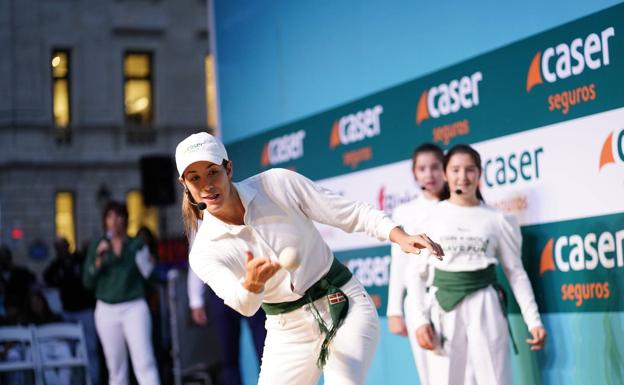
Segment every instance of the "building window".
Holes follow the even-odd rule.
[[[52,53],[51,63],[52,75],[52,98],[53,118],[55,127],[62,129],[67,128],[71,121],[70,96],[70,52],[67,50],[54,50]]]
[[[57,237],[62,237],[68,240],[70,251],[74,252],[76,249],[75,211],[74,196],[73,192],[57,192],[55,198],[55,232]]]
[[[149,125],[152,123],[153,113],[152,55],[150,53],[132,52],[127,52],[124,57],[124,103],[125,119],[127,123],[137,125]]]
[[[207,115],[207,126],[212,129],[216,129],[217,123],[217,106],[216,83],[214,56],[211,54],[206,56],[205,61],[205,84]]]
[[[132,190],[127,193],[126,199],[128,211],[128,235],[135,236],[140,227],[145,226],[156,236],[158,235],[158,211],[156,207],[146,207],[144,204],[142,195],[140,190]]]

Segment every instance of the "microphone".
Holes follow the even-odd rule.
[[[201,211],[205,210],[207,207],[207,205],[203,202],[196,203],[188,190],[186,190],[187,197],[190,204],[194,206]]]
[[[189,199],[189,203],[194,206],[201,211],[205,210],[207,206],[204,202],[195,203],[192,199]]]
[[[112,235],[113,237],[112,231],[108,230],[105,234],[104,237],[104,241],[106,241],[108,245],[109,249],[113,246],[111,245]],[[109,250],[102,250],[97,256],[101,258],[102,257],[104,257],[105,253]]]

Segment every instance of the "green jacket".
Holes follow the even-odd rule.
[[[104,254],[102,264],[99,268],[95,268],[96,250],[97,246],[103,237],[92,242],[88,251],[83,270],[83,281],[86,288],[95,289],[95,295],[97,299],[110,304],[120,303],[143,297],[145,297],[147,280],[141,274],[136,264],[135,259],[136,254],[144,245],[143,241],[137,237],[128,237],[124,242],[120,256],[116,256],[111,249]]]

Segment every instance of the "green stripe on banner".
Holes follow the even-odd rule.
[[[431,141],[447,146],[462,142],[474,143],[613,109],[624,105],[624,3],[455,65],[429,75],[368,96],[330,110],[228,145],[228,151],[235,164],[236,179],[241,179],[271,167],[290,168],[316,180],[374,167],[405,159],[416,143]]]
[[[624,213],[623,213],[522,227],[523,241],[523,262],[532,283],[540,313],[583,312],[614,312],[624,310],[624,233]],[[519,309],[515,299],[509,303],[511,313],[518,313]],[[499,277],[510,295],[509,286],[499,267]]]
[[[350,269],[353,274],[362,284],[366,289],[375,304],[379,314],[385,314],[387,305],[388,288],[390,265],[390,245],[385,245],[377,247],[339,252],[334,253],[337,259],[344,263]]]

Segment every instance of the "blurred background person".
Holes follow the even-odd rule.
[[[145,299],[146,291],[146,282],[153,270],[155,262],[150,254],[149,249],[139,237],[127,237],[128,212],[125,205],[118,202],[109,202],[104,209],[102,218],[105,235],[91,244],[85,262],[83,278],[86,287],[95,289],[96,302],[95,319],[97,332],[103,347],[109,378],[109,385],[126,385],[128,381],[128,357],[126,348],[127,344],[135,375],[140,385],[159,385],[160,381],[152,344],[152,319]]]
[[[443,152],[437,145],[426,143],[416,147],[412,155],[412,173],[416,183],[422,191],[418,197],[409,202],[397,206],[393,212],[393,220],[397,223],[404,226],[413,223],[419,224],[426,215],[428,210],[439,201],[446,188],[442,169],[444,158]],[[397,244],[391,244],[391,261],[387,311],[388,327],[391,333],[402,336],[409,336],[409,341],[413,354],[421,385],[429,385],[426,358],[426,351],[418,345],[415,334],[416,328],[410,296],[406,296],[405,271],[411,258],[401,250]],[[419,259],[418,264],[422,270],[427,268],[426,260]],[[427,304],[429,300],[423,297],[423,303]],[[427,282],[428,287],[431,282]]]
[[[37,280],[35,274],[27,268],[15,265],[13,262],[13,256],[11,251],[8,246],[0,245],[0,285],[4,294],[4,305],[7,322],[11,324],[25,323],[27,315],[29,311],[29,293],[37,284]]]
[[[43,273],[45,284],[58,289],[63,309],[63,319],[67,322],[80,323],[84,330],[89,361],[89,374],[92,385],[98,385],[100,381],[100,367],[98,351],[98,344],[94,318],[94,307],[95,303],[93,292],[85,287],[82,278],[83,274],[84,254],[70,252],[68,241],[62,237],[56,237],[54,244],[56,256]]]
[[[29,310],[28,317],[28,324],[40,325],[63,322],[63,317],[59,314],[54,313],[50,308],[46,298],[40,290],[30,290],[28,297]],[[69,342],[58,338],[46,339],[38,341],[39,349],[41,353],[41,359],[44,364],[49,359],[55,360],[68,359],[72,358],[71,348]],[[66,385],[71,383],[72,375],[72,369],[68,367],[60,368],[48,368],[43,371],[44,381],[46,385]]]
[[[165,283],[162,277],[162,271],[156,270],[157,266],[146,282],[146,298],[152,319],[152,341],[154,348],[154,352],[161,378],[165,378],[171,370],[170,351],[168,348],[167,333],[164,329],[169,325],[163,321],[166,316],[166,309],[163,309],[163,297],[166,297],[165,292]],[[142,225],[137,231],[136,236],[142,240],[147,247],[154,262],[158,262],[160,259],[158,252],[158,240],[156,236],[149,227]]]

